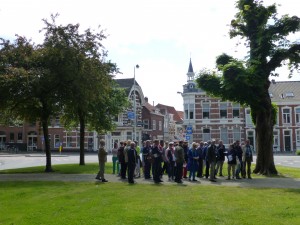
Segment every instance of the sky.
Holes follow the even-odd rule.
[[[34,43],[41,43],[44,35],[38,31],[45,26],[42,19],[49,19],[51,14],[60,14],[57,20],[57,24],[79,23],[82,30],[89,28],[97,30],[98,26],[104,31],[108,38],[102,42],[108,53],[107,59],[117,64],[121,73],[115,77],[119,79],[126,78],[133,78],[135,64],[140,66],[135,71],[136,80],[143,90],[144,97],[148,97],[150,103],[156,105],[157,103],[173,106],[178,110],[183,110],[183,101],[181,95],[176,92],[183,92],[183,86],[186,82],[190,57],[196,76],[203,68],[214,69],[216,56],[225,53],[241,59],[247,54],[247,50],[241,45],[235,45],[241,40],[229,38],[229,25],[237,11],[235,7],[236,0],[128,0],[87,0],[83,1],[65,0],[0,0],[0,37],[14,40],[16,34],[31,38]],[[280,4],[278,11],[279,15],[286,14],[300,16],[298,0],[263,0],[267,6],[274,3]],[[288,70],[279,70],[280,76],[275,78],[276,81],[293,80],[300,80],[300,74],[295,74],[292,79],[288,79]],[[292,40],[300,40],[300,33],[291,36]]]

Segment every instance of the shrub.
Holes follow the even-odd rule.
[[[295,154],[300,156],[300,150],[297,150],[296,152],[297,153]]]

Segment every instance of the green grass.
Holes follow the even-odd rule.
[[[166,185],[142,184],[130,185],[126,183],[106,183],[88,182],[84,183],[70,182],[0,182],[0,210],[1,214],[0,224],[16,224],[20,225],[27,224],[33,225],[38,224],[73,224],[85,224],[89,225],[98,224],[180,224],[263,224],[282,224],[291,225],[300,223],[300,190],[282,189],[269,189],[203,186]]]
[[[52,168],[53,168],[55,173],[72,174],[94,174],[99,171],[98,170],[99,168],[97,163],[87,163],[87,164],[83,166],[79,166],[78,164],[73,164],[53,165]],[[278,177],[285,177],[300,178],[300,168],[296,168],[280,166],[276,166],[277,169],[279,173]],[[40,173],[44,172],[45,168],[45,166],[37,166],[39,167],[20,168],[18,169],[0,170],[0,174],[19,173]],[[106,163],[106,167],[105,169],[106,173],[111,173],[112,171],[112,163]],[[227,176],[227,163],[224,163],[223,174],[225,176]],[[265,176],[260,176],[253,174],[252,176],[255,178],[263,177]],[[255,165],[252,165],[253,170]]]

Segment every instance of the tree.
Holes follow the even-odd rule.
[[[64,76],[69,78],[70,82],[66,83],[60,92],[63,108],[61,112],[62,120],[65,126],[71,128],[77,128],[79,123],[80,137],[80,165],[84,165],[84,143],[85,133],[87,125],[91,129],[95,127],[97,131],[112,130],[113,118],[123,111],[127,101],[126,94],[116,89],[111,74],[118,71],[116,65],[106,60],[107,53],[102,46],[101,41],[106,38],[102,30],[98,32],[94,32],[88,29],[81,33],[79,31],[79,24],[69,24],[65,26],[61,25],[56,25],[55,21],[56,17],[52,15],[51,22],[44,20],[46,26],[44,29],[46,38],[45,47],[54,49],[62,55],[64,55],[64,65],[63,70]],[[116,105],[114,101],[119,102]]]
[[[223,54],[218,57],[216,61],[218,72],[211,72],[207,71],[201,72],[197,80],[198,85],[209,93],[227,100],[241,103],[250,107],[253,121],[256,126],[256,142],[257,158],[254,173],[258,173],[267,175],[278,174],[274,164],[273,151],[273,129],[276,119],[276,110],[272,105],[268,90],[270,85],[269,77],[274,74],[275,69],[282,66],[282,64],[288,63],[291,74],[295,69],[299,70],[300,54],[300,46],[299,42],[290,42],[287,38],[289,34],[300,30],[300,20],[297,16],[289,17],[287,14],[278,19],[276,5],[264,6],[262,1],[254,0],[240,0],[235,4],[239,11],[231,22],[230,38],[240,36],[245,42],[249,50],[248,58],[244,61],[237,60],[227,54]]]
[[[18,36],[14,43],[3,39],[1,39],[0,47],[0,65],[1,85],[0,93],[2,97],[1,100],[1,110],[8,114],[13,118],[18,118],[22,120],[33,122],[40,121],[43,129],[43,133],[45,141],[46,163],[46,172],[52,172],[51,160],[50,143],[48,137],[48,124],[50,116],[56,114],[59,110],[59,101],[57,91],[60,87],[61,83],[60,75],[47,66],[49,61],[49,53],[40,45],[35,45],[24,37]],[[54,68],[58,64],[52,65]]]

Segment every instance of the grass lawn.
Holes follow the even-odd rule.
[[[82,183],[72,182],[0,182],[0,224],[58,224],[85,224],[89,225],[98,224],[203,224],[276,224],[300,224],[300,190],[284,189],[269,189],[247,188],[204,186],[166,185],[142,184],[130,185],[126,183],[109,183],[87,182]]]
[[[181,185],[165,185],[143,184],[130,185],[126,183],[72,182],[21,182],[0,182],[0,224],[57,224],[85,224],[89,225],[96,224],[212,224],[264,224],[282,224],[293,225],[300,224],[300,189],[286,189],[225,187],[198,185],[193,186]],[[80,173],[85,174],[96,173],[99,167],[96,163],[80,166],[76,164],[64,165],[54,165],[53,168],[56,173]],[[277,177],[284,181],[283,176],[300,177],[300,168],[276,167],[281,175]],[[40,173],[44,171],[45,166],[1,171],[0,173]],[[112,164],[106,163],[106,173],[112,172]],[[226,176],[227,164],[223,170]],[[254,175],[254,177],[264,177]]]
[[[87,163],[87,164],[83,166],[79,166],[78,164],[73,164],[53,165],[52,167],[56,173],[71,174],[94,174],[99,171],[98,170],[98,164],[96,163]],[[287,167],[281,166],[276,166],[277,170],[279,173],[278,177],[285,177],[300,178],[300,169],[298,168]],[[37,167],[21,168],[18,169],[0,170],[0,174],[7,173],[40,173],[44,172],[45,168],[45,166],[41,166]],[[106,163],[106,167],[105,169],[106,173],[111,173],[112,171],[112,163]],[[227,163],[224,163],[223,174],[225,176],[227,176]],[[259,177],[263,177],[265,176],[260,176],[253,174],[252,176],[257,178]],[[255,165],[252,165],[253,170]]]

